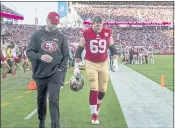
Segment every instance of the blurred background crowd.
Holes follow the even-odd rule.
[[[138,2],[88,2],[72,2],[72,7],[83,21],[91,21],[94,15],[98,15],[102,16],[105,22],[173,22],[173,7],[172,2]],[[151,49],[154,54],[173,54],[173,26],[146,26],[138,27],[140,26],[130,27],[120,27],[116,25],[105,25],[113,30],[113,36],[115,43],[120,55],[125,57],[130,54],[131,49],[138,47],[143,49],[141,50],[136,50],[137,52],[142,51],[146,54],[149,54],[144,51],[148,51]],[[1,44],[17,45],[18,51],[28,44],[32,33],[44,26],[36,25],[23,24],[4,22],[1,21]],[[59,29],[68,39],[72,59],[73,61],[73,55],[79,41],[80,37],[80,31],[90,26],[88,25],[84,25],[83,27],[75,26],[72,27],[68,26],[60,26]],[[9,14],[20,15],[20,14],[2,4],[1,5],[1,11]],[[6,35],[3,34],[6,33]]]

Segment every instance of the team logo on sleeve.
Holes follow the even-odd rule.
[[[51,52],[56,51],[58,48],[58,44],[56,42],[52,41],[44,41],[41,45],[41,46],[44,51]]]

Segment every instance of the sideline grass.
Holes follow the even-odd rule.
[[[166,87],[172,91],[173,91],[173,70],[174,72],[173,65],[173,56],[171,55],[159,55],[155,56],[155,64],[137,64],[133,65],[127,64],[127,66],[144,75],[150,79],[158,83],[159,85],[160,83],[160,81],[161,75],[165,75],[165,87]]]
[[[69,88],[68,84],[61,90],[60,97],[60,113],[61,117],[60,120],[61,128],[109,128],[107,127],[114,128],[126,128],[127,126],[117,98],[109,80],[109,85],[107,93],[105,98],[102,104],[100,116],[100,125],[96,126],[91,125],[91,119],[89,106],[88,101],[89,87],[84,72],[81,73],[84,75],[85,81],[85,86],[83,90],[79,92],[72,92]],[[22,71],[19,71],[17,77],[9,77],[8,81],[2,80],[1,87],[1,104],[7,102],[11,103],[5,107],[1,107],[1,128],[37,128],[38,124],[37,113],[32,118],[28,120],[24,120],[24,118],[36,108],[36,91],[31,91],[27,91],[27,86],[31,77],[31,73],[29,72],[24,74]],[[50,119],[49,110],[48,108],[47,113],[46,126],[49,128],[50,126]],[[66,80],[67,82],[72,75],[72,69],[70,69],[67,74]],[[14,97],[22,97],[17,99]],[[31,92],[27,94],[26,92]]]

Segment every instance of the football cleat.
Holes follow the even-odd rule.
[[[100,123],[99,122],[98,115],[95,113],[93,113],[92,116],[92,121],[91,119],[92,124],[96,125]]]

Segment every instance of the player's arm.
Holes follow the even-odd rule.
[[[26,53],[26,49],[24,52],[24,56],[28,57],[27,56]]]
[[[117,50],[114,44],[114,41],[112,36],[110,36],[109,41],[109,49],[112,55],[113,61],[114,62],[113,65],[113,70],[116,71],[118,67],[118,59]]]
[[[80,73],[79,68],[79,64],[81,61],[81,55],[84,49],[86,42],[83,36],[82,38],[81,36],[78,48],[76,49],[75,56],[75,62],[74,73]]]
[[[118,59],[117,50],[114,44],[114,41],[112,35],[111,35],[109,39],[109,49],[112,55],[113,60],[114,59]]]
[[[81,60],[81,55],[84,49],[86,42],[83,36],[82,38],[81,36],[78,48],[76,49],[75,56],[75,63],[79,63]]]
[[[11,55],[14,57],[17,57],[16,52],[17,51],[13,48],[11,51]]]

